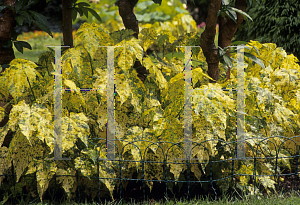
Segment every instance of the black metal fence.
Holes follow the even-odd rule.
[[[192,151],[202,149],[201,153],[207,153],[208,158],[197,155],[198,159],[193,158],[189,160],[185,159],[179,159],[173,160],[175,156],[171,150],[178,149],[184,151],[183,142],[176,143],[166,142],[155,142],[143,141],[149,143],[143,152],[136,144],[142,141],[127,142],[120,151],[116,145],[116,158],[110,161],[116,166],[114,170],[116,177],[101,177],[101,169],[108,160],[97,157],[95,164],[96,170],[88,182],[78,169],[73,176],[76,184],[76,190],[74,194],[74,200],[78,202],[88,199],[100,202],[111,198],[103,180],[109,180],[114,181],[115,185],[113,195],[115,199],[123,199],[128,200],[132,198],[139,200],[143,200],[165,198],[178,198],[183,197],[189,199],[197,196],[201,196],[205,195],[210,196],[214,199],[222,195],[222,186],[226,187],[226,194],[232,196],[240,190],[241,192],[241,181],[248,182],[244,184],[253,189],[252,194],[266,190],[267,184],[259,183],[258,178],[264,177],[272,180],[269,189],[273,183],[276,190],[289,189],[300,190],[299,169],[300,136],[297,136],[289,138],[281,136],[275,136],[266,138],[253,138],[245,140],[246,153],[245,158],[236,158],[237,149],[236,148],[237,142],[226,142],[222,140],[209,140],[202,142],[192,142]],[[57,178],[72,175],[55,175],[50,183],[44,198],[53,201],[57,200],[64,192],[57,183]],[[3,190],[9,183],[11,192],[16,189],[20,189],[17,185],[15,171],[12,167],[9,173],[0,176],[5,178],[2,182],[0,189],[2,193],[2,201],[5,196]],[[134,146],[138,151],[140,160],[126,160],[124,151],[127,146]],[[178,179],[170,171],[171,164],[185,167],[180,172]],[[128,163],[139,163],[138,170],[128,177]],[[156,151],[160,153],[159,157],[153,157],[150,159],[147,155],[152,147],[156,147]],[[16,204],[18,203],[17,199],[11,196],[7,203]],[[94,144],[90,141],[95,147],[101,147],[106,146],[106,142],[99,144]],[[217,149],[213,150],[206,146],[210,143],[213,143]],[[152,191],[149,191],[148,183],[153,184]],[[264,164],[269,166],[265,171],[261,168]],[[243,172],[242,165],[247,171]],[[26,175],[24,178],[31,177]],[[25,190],[26,186],[21,189]]]

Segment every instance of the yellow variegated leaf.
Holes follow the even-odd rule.
[[[157,36],[158,45],[162,47],[163,46],[164,46],[168,43],[172,43],[177,39],[171,34],[173,33],[169,30],[164,30],[160,32],[158,38]]]
[[[271,189],[275,190],[275,186],[276,182],[269,177],[271,176],[262,176],[258,177],[258,179],[263,186],[269,188],[273,188]]]
[[[68,150],[73,147],[75,143],[77,138],[79,138],[87,147],[87,141],[89,133],[89,127],[87,123],[88,120],[83,113],[74,113],[70,112],[70,117],[63,117],[62,122],[63,120],[62,127],[62,151],[64,152]]]
[[[292,126],[291,122],[292,123],[290,119],[291,118],[295,115],[294,114],[292,111],[278,103],[275,103],[275,110],[273,115],[277,122],[282,124],[286,126],[287,127],[292,127]]]
[[[90,180],[90,178],[94,173],[95,175],[96,167],[95,165],[94,165],[89,161],[85,159],[81,159],[80,157],[76,157],[74,161],[75,163],[75,167],[76,169],[80,169],[81,172],[83,176],[88,177]]]
[[[125,79],[125,75],[123,74],[116,74],[116,92],[117,92],[119,96],[121,101],[121,105],[129,98],[131,94],[130,92],[130,88],[128,83]]]
[[[21,113],[19,113],[19,123],[20,130],[22,133],[28,140],[30,144],[32,146],[30,138],[32,133],[32,130],[30,124],[31,124],[30,121],[31,111],[29,105],[25,104],[24,105]]]
[[[155,29],[151,28],[143,28],[140,33],[141,33],[141,39],[140,37],[142,47],[143,47],[144,52],[146,52],[148,48],[149,48],[151,44],[152,45],[157,37],[157,33]]]
[[[40,74],[34,69],[38,66],[36,64],[30,61],[24,59],[16,58],[18,59],[13,59],[10,63],[10,67],[6,69],[4,73],[6,77],[8,90],[11,95],[12,95],[14,99],[18,101],[24,94],[25,90],[29,89],[30,88],[30,84],[34,83],[36,80],[36,76]]]
[[[153,135],[152,131],[147,128],[144,131],[142,127],[135,126],[131,127],[127,130],[127,134],[124,136],[125,144],[129,144],[128,145],[124,147],[124,153],[127,151],[131,151],[131,153],[135,161],[140,161],[142,160],[145,153],[146,149],[150,143],[151,142],[147,142],[143,141],[143,140],[155,142],[156,141]],[[150,146],[149,150],[150,148],[155,154],[155,152],[157,148],[158,147]],[[137,166],[141,163],[140,162],[136,162]],[[133,145],[127,143],[132,141]]]
[[[66,80],[68,79],[64,80],[64,84],[71,89],[73,90],[70,92],[74,93],[74,90],[80,98],[82,103],[83,103],[84,106],[87,106],[85,102],[85,100],[80,90],[80,88],[77,88],[76,84],[72,81],[70,80]]]
[[[93,87],[98,89],[97,92],[98,93],[102,95],[100,96],[107,96],[107,71],[105,70],[100,69],[96,69],[97,75],[98,75],[95,82],[93,83]]]
[[[163,98],[163,103],[168,102],[170,102],[166,108],[165,111],[164,115],[167,117],[174,117],[178,115],[182,110],[184,104],[185,90],[185,83],[183,77],[184,76],[183,73],[180,73],[175,76],[176,77],[171,78],[171,79],[168,84],[169,90],[165,90],[163,93],[164,99]]]
[[[122,47],[118,47],[115,52],[115,56],[118,56],[118,66],[125,72],[125,76],[128,72],[130,73],[132,69],[130,69],[134,64],[134,62],[136,58],[142,63],[143,51],[142,47],[139,44],[137,40],[138,39],[132,39],[129,41],[123,41],[116,45],[116,46],[120,46]]]
[[[110,33],[110,35],[114,41],[114,45],[118,44],[119,43],[124,40],[128,41],[129,40],[132,38],[133,38],[133,34],[136,33],[132,30],[128,29],[123,29],[121,30],[120,30]]]
[[[142,82],[137,76],[137,73],[135,69],[130,70],[132,71],[125,71],[125,76],[129,86],[130,86],[131,92],[131,103],[134,107],[137,112],[141,113],[142,111],[142,106],[146,92],[145,86]]]
[[[16,105],[14,105],[10,113],[9,118],[10,120],[8,121],[9,129],[12,129],[10,130],[14,131],[16,130],[16,126],[19,122],[19,117],[21,112],[22,114],[23,110],[27,110],[29,106],[24,102],[26,101],[22,101],[20,102]]]
[[[37,162],[37,167],[36,176],[38,193],[41,200],[42,202],[44,192],[47,190],[49,183],[52,178],[57,171],[57,167],[55,162],[51,161],[47,161],[39,160]]]
[[[91,87],[92,81],[92,72],[91,59],[86,50],[83,46],[79,46],[72,48],[68,49],[66,53],[62,56],[63,64],[62,68],[63,74],[63,79],[69,79],[77,83],[82,88],[87,88]]]
[[[18,131],[14,136],[11,142],[10,141],[9,152],[7,158],[9,162],[13,160],[14,169],[15,169],[17,177],[17,181],[18,181],[25,170],[29,165],[31,161],[35,158],[42,158],[44,149],[41,141],[40,141],[36,138],[32,139],[32,144],[33,142],[34,146],[31,146],[26,138]]]
[[[58,182],[58,183],[62,184],[63,189],[64,189],[68,196],[69,197],[70,197],[72,189],[73,191],[75,187],[74,184],[75,180],[73,176],[77,173],[76,172],[74,169],[68,168],[67,170],[58,168],[56,174],[59,175],[70,175],[72,176],[67,176],[59,177],[57,178]]]
[[[147,70],[149,70],[150,75],[149,76],[153,78],[158,86],[159,86],[160,90],[167,89],[168,85],[166,80],[162,73],[161,72],[157,67],[152,61],[150,57],[145,57],[143,63]]]
[[[80,139],[86,146],[88,146],[87,141],[89,133],[89,127],[87,123],[90,120],[82,113],[70,113],[70,119],[72,119],[76,124],[76,126],[74,127],[77,132],[76,137]]]
[[[5,137],[7,134],[10,128],[9,129],[9,124],[7,123],[4,127],[0,127],[0,147],[1,147],[5,138]]]
[[[1,155],[0,162],[0,175],[3,175],[0,178],[0,185],[1,185],[3,178],[4,180],[4,175],[7,170],[12,166],[8,165],[11,164],[8,160],[7,158],[8,152],[8,148],[4,146],[2,148],[0,145],[0,157]]]
[[[94,23],[93,24],[83,23],[77,31],[75,35],[76,37],[74,40],[75,47],[82,45],[89,53],[92,59],[94,59],[96,53],[99,48],[99,46],[111,46],[113,45],[113,41],[109,34],[107,30],[99,25]]]
[[[209,79],[213,79],[206,74],[202,72],[204,71],[200,68],[196,68],[192,70],[192,80],[194,87],[199,80],[201,82],[203,78],[203,77],[207,77]]]
[[[7,79],[5,75],[5,71],[3,74],[2,72],[3,76],[0,76],[0,94],[3,94],[6,99],[7,99],[9,95],[9,91],[7,85]]]
[[[49,76],[50,74],[53,70],[54,70],[55,66],[53,66],[54,58],[54,56],[52,52],[50,51],[46,51],[48,52],[42,53],[39,57],[39,59],[38,64],[42,65],[42,73],[46,72]]]
[[[5,115],[5,109],[1,107],[0,108],[0,122],[4,119]]]

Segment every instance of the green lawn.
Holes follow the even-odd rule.
[[[130,203],[122,203],[124,204],[129,204],[162,205],[201,205],[209,204],[212,205],[232,205],[230,204],[237,205],[296,205],[300,204],[300,191],[292,191],[288,194],[278,193],[271,196],[243,196],[243,200],[236,199],[236,200],[225,197],[219,200],[214,201],[206,199],[202,199],[186,201],[187,200],[168,201],[162,202],[150,201],[150,200],[143,203],[130,202]],[[53,203],[42,202],[38,203],[30,203],[28,204],[41,205],[59,204],[64,205],[95,205],[100,203],[78,203],[74,202],[64,203]],[[103,205],[123,204],[119,201],[113,202],[115,203],[109,202],[102,202]],[[26,204],[23,202],[17,203],[18,204]]]
[[[58,38],[52,38],[49,36],[45,36],[47,37],[38,37],[29,39],[23,41],[27,41],[31,46],[32,48],[32,50],[26,49],[24,49],[23,54],[18,51],[17,51],[15,47],[13,47],[15,55],[15,58],[20,58],[29,60],[34,62],[38,62],[38,57],[44,52],[49,51],[49,49],[45,46],[50,45],[61,45],[61,40]]]

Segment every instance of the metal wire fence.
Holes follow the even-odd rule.
[[[150,198],[175,198],[184,197],[188,199],[196,196],[209,195],[215,198],[222,194],[222,186],[228,188],[226,194],[234,195],[235,190],[241,189],[241,182],[246,182],[244,187],[253,188],[253,194],[257,193],[260,189],[268,186],[260,181],[264,178],[273,179],[276,190],[288,189],[292,189],[296,190],[300,189],[299,173],[299,154],[300,136],[290,137],[274,136],[266,138],[250,138],[245,140],[246,154],[246,158],[237,158],[237,142],[226,142],[222,140],[209,140],[201,142],[192,142],[192,152],[202,150],[201,154],[206,152],[207,158],[192,154],[196,158],[186,159],[177,159],[172,150],[176,149],[184,151],[183,142],[176,143],[172,142],[157,142],[143,141],[148,144],[143,150],[138,146],[142,141],[123,142],[124,146],[120,148],[116,145],[116,158],[110,161],[115,165],[114,171],[115,177],[109,177],[101,176],[101,169],[109,159],[102,159],[98,155],[95,162],[95,174],[90,176],[91,181],[82,185],[84,176],[80,174],[80,170],[76,170],[76,175],[55,175],[53,179],[54,186],[52,188],[53,194],[50,198],[54,201],[63,191],[58,188],[57,177],[74,177],[76,188],[74,195],[77,202],[82,201],[87,196],[99,202],[110,198],[108,194],[108,190],[103,180],[111,180],[115,184],[114,193],[115,199],[128,199],[132,197],[137,199],[146,200]],[[16,179],[15,171],[12,167],[9,173],[0,176],[5,178],[1,185],[1,190],[8,186],[7,184],[12,184],[11,190],[19,189]],[[129,159],[125,151],[127,146],[137,150],[139,160]],[[96,148],[106,146],[105,139],[95,138],[89,140],[90,144]],[[135,169],[127,169],[129,163],[139,163],[137,172],[130,175],[127,173]],[[170,170],[172,165],[181,166],[184,168],[178,170],[180,173],[177,178]],[[160,157],[147,157],[152,150],[156,150]],[[216,149],[212,151],[208,144],[216,144]],[[102,140],[103,143],[94,144],[91,140]],[[150,184],[154,184],[151,193],[148,186]],[[268,169],[264,170],[261,166],[268,164]],[[17,203],[12,196],[11,202],[13,204]],[[93,184],[93,186],[85,187],[88,183]],[[82,160],[92,160],[83,157]],[[49,184],[49,189],[53,185]],[[244,165],[244,169],[240,168]]]

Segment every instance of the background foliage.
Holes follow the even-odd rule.
[[[256,40],[262,43],[267,43],[272,42],[279,46],[284,48],[287,52],[289,54],[293,53],[296,57],[300,58],[300,38],[299,34],[300,24],[300,5],[299,1],[295,0],[289,0],[285,1],[281,0],[271,0],[267,1],[262,1],[262,3],[253,5],[253,7],[247,7],[247,13],[253,18],[253,22],[249,22],[249,26],[243,21],[243,26],[239,27],[239,28],[235,36],[236,40]]]

